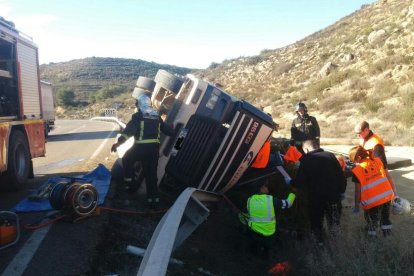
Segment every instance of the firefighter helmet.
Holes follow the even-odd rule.
[[[412,207],[411,203],[407,200],[403,198],[397,196],[393,199],[392,204],[392,210],[393,214],[398,215],[410,214],[412,209]]]
[[[304,104],[306,103],[300,102],[296,105],[296,109],[295,109],[297,113],[299,110],[304,110],[305,114],[307,111],[307,106]]]

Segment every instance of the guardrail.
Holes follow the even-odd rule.
[[[209,214],[209,209],[201,202],[216,202],[220,199],[220,195],[213,193],[200,190],[193,188],[186,188],[177,199],[173,205],[163,217],[157,226],[146,250],[137,275],[149,276],[158,275],[165,275],[172,252],[180,246],[190,235],[197,227],[205,221]],[[134,251],[132,246],[128,246],[130,252]]]
[[[97,117],[93,117],[89,119],[92,120],[98,120],[112,122],[116,123],[123,129],[125,128],[126,124],[120,121],[118,118],[114,117],[98,116]]]

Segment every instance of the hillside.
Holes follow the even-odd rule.
[[[201,77],[220,84],[228,91],[252,102],[268,111],[282,126],[281,133],[288,136],[291,122],[294,117],[294,106],[300,100],[305,101],[311,114],[317,117],[321,126],[323,137],[352,137],[353,125],[362,119],[368,120],[372,125],[373,129],[382,134],[388,143],[396,145],[413,145],[414,101],[414,9],[412,0],[383,0],[373,4],[364,6],[359,10],[335,23],[331,26],[284,48],[273,50],[263,50],[261,55],[228,60],[220,64],[213,64],[206,70],[200,74]]]
[[[222,85],[223,89],[238,97],[243,98],[271,113],[274,119],[281,127],[278,136],[290,137],[290,123],[295,116],[294,107],[299,100],[305,101],[311,115],[316,116],[321,127],[322,138],[355,138],[352,130],[355,123],[363,119],[370,121],[373,130],[382,135],[388,144],[413,146],[414,124],[414,31],[414,0],[380,0],[374,4],[365,6],[330,26],[295,43],[279,49],[264,49],[260,55],[227,60],[220,64],[214,63],[207,69],[195,73],[202,78]],[[90,85],[113,81],[106,73],[115,71],[119,76],[119,80],[127,82],[128,69],[113,68],[110,62],[98,70],[94,66],[86,67],[81,72],[64,70],[51,73],[50,68],[56,68],[54,64],[43,66],[42,76],[48,76],[52,82],[56,80],[68,83],[75,82],[80,86],[86,83]],[[149,74],[135,73],[130,75],[132,85],[138,74],[151,77],[155,74],[155,70]],[[126,101],[125,108],[133,105],[129,96],[117,100]],[[131,108],[120,111],[123,115],[132,113]],[[183,74],[185,70],[179,71],[163,68],[173,72]],[[91,76],[90,80],[83,76]]]
[[[70,87],[80,99],[87,100],[90,93],[95,92],[104,87],[115,85],[125,87],[126,92],[132,90],[139,75],[150,77],[154,77],[159,69],[162,69],[179,74],[184,75],[191,71],[191,68],[186,68],[149,62],[143,60],[115,58],[90,57],[90,58],[81,59],[65,62],[45,64],[40,65],[41,79],[52,83],[56,91],[62,87]]]

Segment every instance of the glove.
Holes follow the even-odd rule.
[[[292,139],[291,139],[289,144],[291,145],[289,146],[294,146],[295,145],[295,141]]]
[[[114,143],[111,147],[111,152],[116,152],[117,151],[117,147],[120,145],[118,143]]]
[[[354,207],[352,211],[353,214],[358,214],[360,212],[360,208],[358,207]]]
[[[286,185],[290,185],[292,180],[291,178],[287,177],[284,178]]]
[[[288,203],[288,208],[290,208],[294,202],[296,197],[297,196],[293,193],[289,193],[289,194],[286,200]]]

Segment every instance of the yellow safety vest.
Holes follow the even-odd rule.
[[[271,195],[261,194],[257,194],[252,196],[248,199],[247,206],[249,216],[248,225],[253,231],[258,233],[264,236],[268,236],[273,235],[276,231],[276,221],[274,208],[273,203],[273,198]]]

